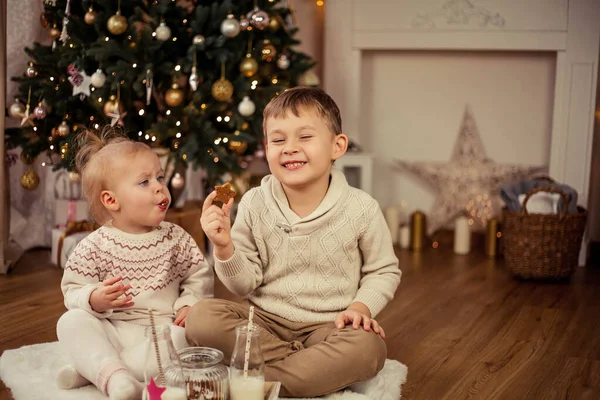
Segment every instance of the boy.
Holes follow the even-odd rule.
[[[249,302],[256,306],[254,321],[261,326],[261,345],[265,361],[265,380],[282,382],[281,397],[314,397],[330,393],[375,376],[383,366],[386,358],[385,333],[374,318],[393,297],[401,276],[389,231],[377,202],[367,194],[348,185],[343,174],[332,168],[333,161],[345,154],[349,140],[342,134],[340,112],[332,98],[318,88],[297,87],[286,91],[271,101],[264,110],[264,128],[267,160],[272,174],[262,180],[261,186],[246,193],[240,202],[235,223],[231,231],[229,217],[232,201],[220,208],[212,204],[216,192],[211,193],[205,201],[201,221],[202,227],[214,246],[215,272],[230,291],[246,298],[243,304],[217,299],[202,300],[190,311],[186,324],[186,338],[190,344],[214,347],[223,351],[228,363],[235,341],[235,327],[249,317]]]

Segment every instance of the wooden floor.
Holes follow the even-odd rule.
[[[569,283],[531,283],[514,280],[506,272],[502,262],[486,260],[483,255],[455,256],[449,251],[431,249],[420,254],[398,251],[403,278],[395,299],[387,307],[378,319],[386,330],[389,356],[408,365],[408,380],[403,389],[403,399],[437,400],[442,399],[600,399],[600,269],[581,267]],[[0,351],[25,345],[56,340],[55,324],[63,309],[59,285],[62,271],[49,265],[48,251],[36,251],[28,253],[9,276],[0,276]],[[0,399],[11,399],[8,392],[0,383]],[[223,296],[223,289],[218,287],[217,294]]]

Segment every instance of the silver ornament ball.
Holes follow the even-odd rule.
[[[25,111],[25,106],[17,99],[15,99],[14,103],[11,104],[9,108],[9,116],[12,118],[22,118],[23,115]]]
[[[226,19],[222,21],[220,28],[222,34],[228,38],[232,38],[238,35],[240,31],[240,22],[236,19],[235,19],[233,14],[229,14]]]

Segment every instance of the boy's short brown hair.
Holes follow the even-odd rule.
[[[303,86],[299,86],[287,90],[270,101],[265,108],[263,114],[263,131],[266,136],[266,123],[267,119],[272,117],[277,118],[285,117],[288,111],[292,111],[295,116],[299,117],[299,109],[302,107],[310,107],[316,110],[320,117],[324,119],[332,132],[336,135],[342,134],[342,123],[339,109],[334,100],[324,91],[318,88]]]

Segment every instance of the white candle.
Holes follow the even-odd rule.
[[[264,379],[257,377],[250,377],[244,378],[240,376],[233,377],[230,381],[230,400],[264,400]]]
[[[461,255],[468,254],[470,251],[471,234],[470,230],[469,221],[467,217],[463,216],[458,216],[455,222],[454,243],[454,252]]]
[[[385,211],[385,217],[387,224],[389,228],[393,243],[397,243],[398,239],[398,235],[399,223],[400,213],[398,208],[394,206],[388,206]]]
[[[399,230],[399,242],[398,240],[399,246],[403,249],[407,249],[410,245],[410,229],[409,225],[402,225]]]

